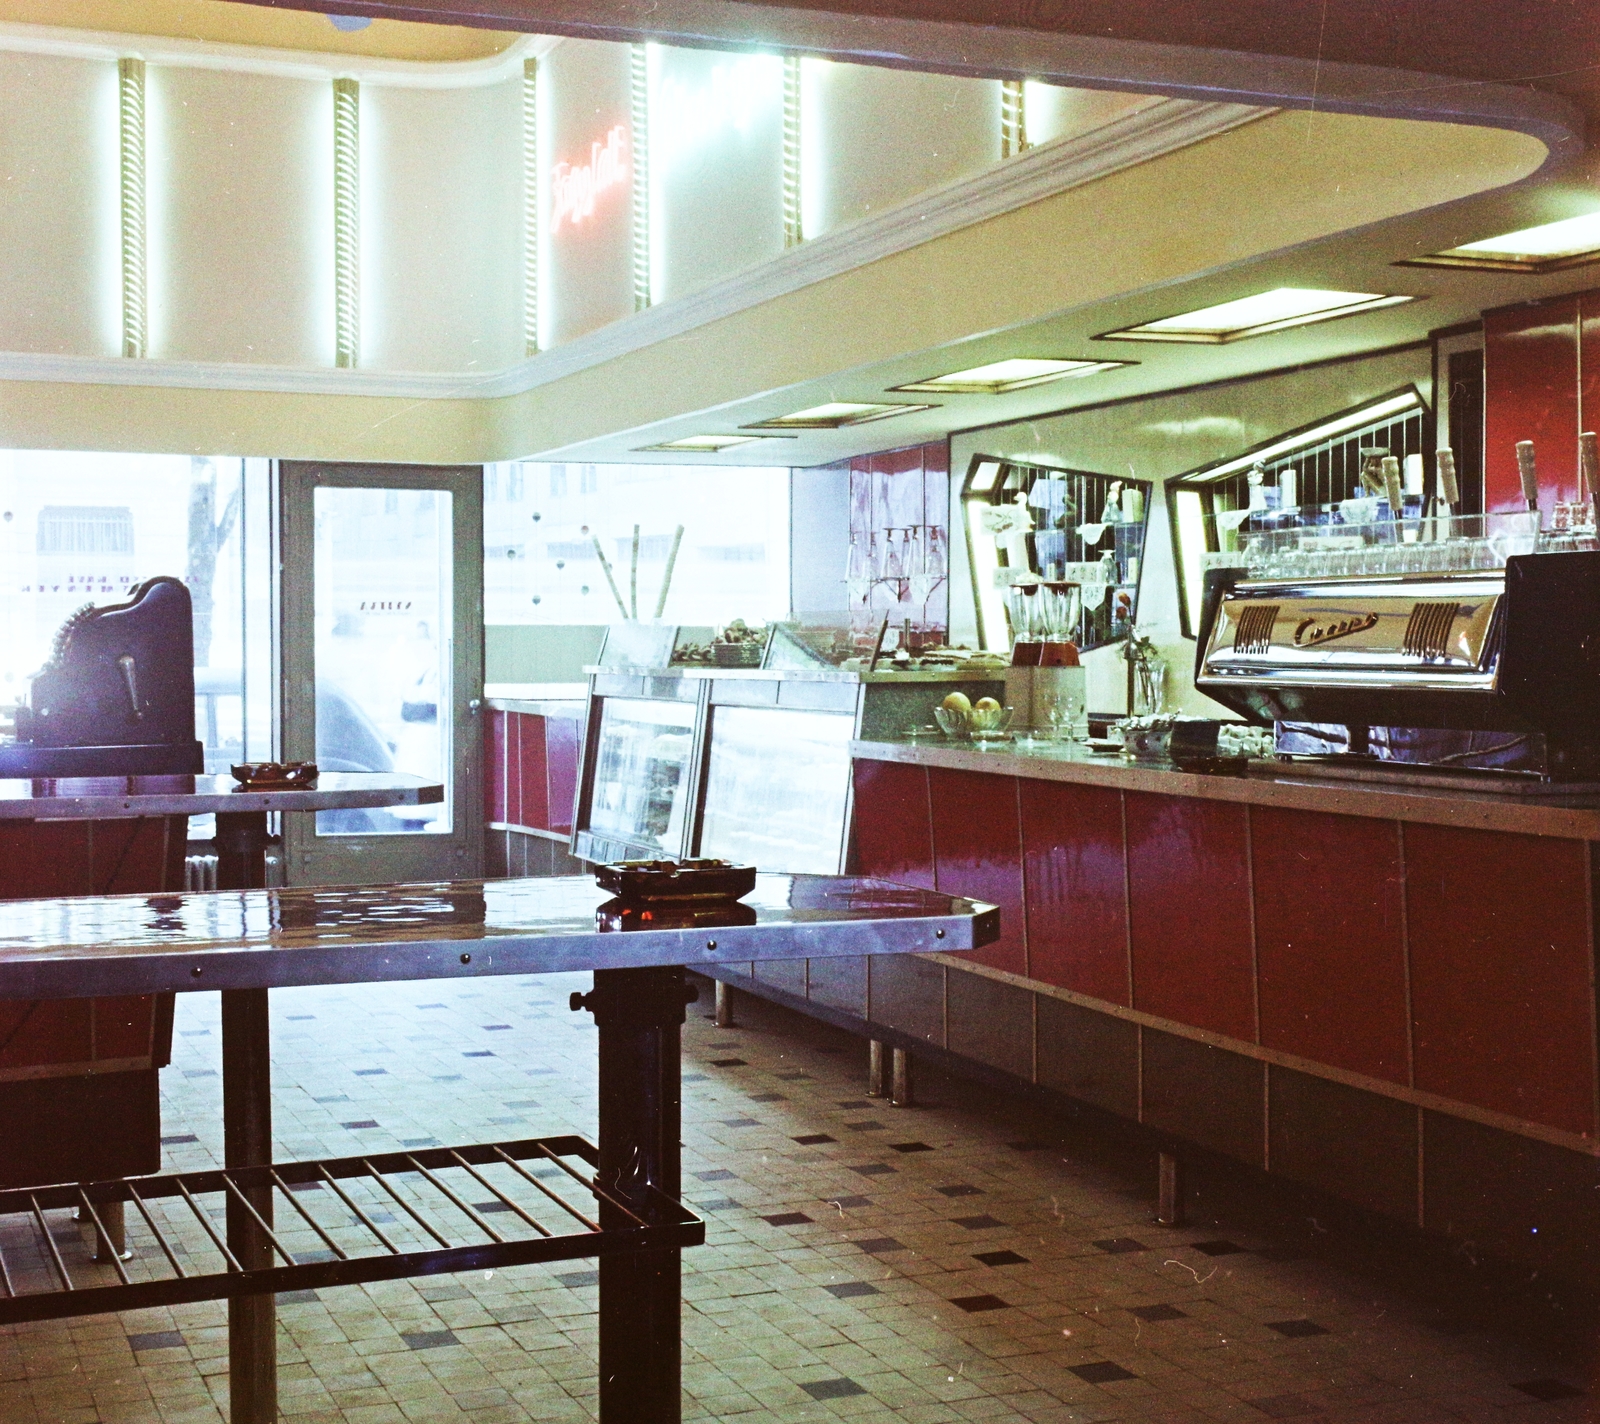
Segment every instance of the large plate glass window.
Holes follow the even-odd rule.
[[[1020,630],[1012,627],[1005,594],[1008,586],[1060,580],[1081,586],[1081,608],[1076,629],[1063,630],[1084,651],[1124,639],[1136,620],[1151,488],[1151,482],[1086,471],[1022,463],[979,454],[970,463],[961,498],[972,572],[980,645],[1003,650]]]

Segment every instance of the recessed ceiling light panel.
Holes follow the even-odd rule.
[[[785,415],[743,426],[746,430],[791,429],[836,429],[937,408],[931,404],[830,402]]]
[[[1100,339],[1211,344],[1221,344],[1416,300],[1408,296],[1283,287],[1123,329],[1103,333]]]
[[[743,435],[700,434],[640,447],[638,451],[712,454],[761,442],[764,437]]]
[[[962,370],[893,387],[897,391],[949,394],[976,394],[999,395],[1064,379],[1082,377],[1133,364],[1128,362],[1075,359],[1009,358]]]
[[[1550,272],[1600,261],[1600,211],[1516,231],[1400,262],[1395,265],[1461,267],[1483,270],[1516,271],[1532,273]]]

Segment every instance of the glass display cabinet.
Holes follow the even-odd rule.
[[[1105,474],[1017,462],[981,455],[973,457],[964,482],[961,499],[981,647],[1003,650],[1024,630],[1015,627],[1006,594],[1011,588],[1048,582],[1078,586],[1071,628],[1053,630],[1085,651],[1124,639],[1135,622],[1152,485],[1149,481],[1121,479]]]

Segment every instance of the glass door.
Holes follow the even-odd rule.
[[[354,466],[285,462],[282,466],[283,747],[288,759],[312,759],[325,771],[394,771],[422,776],[446,786],[442,804],[376,810],[340,810],[284,818],[285,874],[290,885],[347,884],[473,877],[480,873],[483,829],[480,756],[482,675],[482,473],[478,467]]]

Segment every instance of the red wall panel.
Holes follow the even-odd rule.
[[[854,873],[881,878],[930,890],[936,887],[927,776],[923,767],[876,761],[856,761],[853,766],[854,790]]]
[[[1554,500],[1576,498],[1578,413],[1578,297],[1566,296],[1485,313],[1485,508],[1492,511],[1524,508],[1514,446],[1519,440],[1535,441],[1541,488],[1540,504],[1547,521]]]
[[[583,721],[579,714],[569,716],[553,716],[545,719],[545,740],[547,791],[547,829],[563,833],[571,833],[572,815],[579,771]]]
[[[1594,1133],[1594,1045],[1587,846],[1579,842],[1435,826],[1407,825],[1405,847],[1416,1087],[1574,1133]]]
[[[1031,975],[1047,983],[1123,1005],[1130,1003],[1125,871],[1121,794],[1102,788],[1024,779],[1019,785],[1027,913],[1027,943]]]
[[[997,904],[1001,912],[1001,937],[995,944],[970,952],[971,959],[1020,975],[1028,973],[1017,779],[1010,777],[937,768],[928,769],[937,890]]]
[[[519,751],[519,793],[515,805],[514,824],[536,828],[548,828],[549,808],[545,741],[546,719],[538,715],[519,713],[514,715]]]
[[[1247,808],[1237,804],[1130,792],[1125,796],[1134,1005],[1139,1010],[1246,1040],[1256,1038],[1247,843]]]
[[[484,766],[485,818],[488,823],[505,823],[507,819],[507,783],[508,769],[507,746],[507,721],[512,714],[489,708],[485,721],[483,757]]]
[[[1579,294],[1581,323],[1580,332],[1580,355],[1579,426],[1582,431],[1600,431],[1600,290]],[[1589,489],[1588,494],[1592,495],[1596,492]]]
[[[1395,822],[1258,807],[1251,810],[1261,1035],[1263,1045],[1352,1071],[1403,1083],[1408,1081],[1406,978],[1400,833]]]

